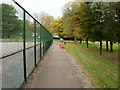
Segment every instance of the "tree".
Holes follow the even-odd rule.
[[[93,8],[93,14],[95,18],[94,19],[96,23],[94,25],[95,29],[94,27],[94,35],[96,38],[96,40],[99,40],[100,44],[100,55],[102,55],[102,41],[104,37],[103,32],[104,28],[103,30],[103,22],[104,24],[103,15],[104,17],[103,12],[103,7],[102,3],[98,2],[96,3],[94,3]]]
[[[77,38],[81,39],[81,35],[82,33],[81,32],[79,20],[80,20],[79,14],[78,16],[80,9],[79,11],[80,7],[79,9],[80,5],[80,3],[78,2],[70,2],[72,3],[67,3],[64,8],[63,17],[63,22],[64,20],[63,25],[63,29],[65,30],[63,30],[66,35],[70,37],[70,36],[73,37],[74,37],[74,41],[78,40],[77,39]]]
[[[71,13],[71,4],[73,3],[69,3],[65,4],[63,12],[63,17],[62,18],[64,22],[63,21],[63,25],[64,33],[67,35],[65,36],[71,37],[69,36],[73,37],[73,33],[72,26],[70,21]]]
[[[51,27],[50,28],[50,32],[57,35],[61,37],[64,37],[65,35],[63,31],[63,22],[62,18],[58,17],[60,18],[58,18],[51,23],[50,25]]]
[[[120,33],[119,30],[119,26],[118,28],[119,24],[119,20],[117,12],[118,9],[116,9],[116,5],[118,8],[117,4],[119,3],[114,2],[110,3],[112,2],[106,2],[108,3],[103,3],[103,8],[104,6],[103,10],[104,16],[104,29],[103,33],[105,37],[104,40],[106,40],[106,51],[108,51],[109,50],[108,47],[108,41],[110,41],[110,47],[110,51],[113,52],[113,42],[116,42],[120,40],[118,38]]]
[[[116,36],[118,37],[118,41],[120,44],[120,32],[119,28],[120,24],[120,0],[119,3],[118,1],[116,5],[113,6],[115,6],[115,10],[117,15],[117,24],[116,22],[117,30],[116,34],[117,32]]]
[[[79,8],[81,8],[81,12],[79,16],[81,17],[79,18],[81,18],[79,22],[81,23],[80,26],[82,30],[83,36],[86,40],[86,45],[88,49],[88,39],[91,38],[92,34],[91,36],[91,31],[93,18],[90,6],[90,3],[81,3],[81,7]]]
[[[26,37],[31,37],[32,36],[34,32],[34,26],[35,28],[34,23],[34,22],[29,21],[31,20],[26,20]]]
[[[46,29],[50,31],[50,29],[51,25],[50,27],[51,23],[56,19],[52,16],[51,16],[44,12],[43,12],[39,14],[34,13],[36,14],[34,15],[35,17]]]
[[[22,20],[18,19],[18,16],[16,16],[17,12],[17,11],[12,5],[4,4],[4,3],[0,5],[1,7],[2,5],[2,12],[3,10],[2,15],[2,37],[5,38],[9,38],[13,36],[16,36],[14,35],[22,30]]]
[[[100,55],[102,55],[102,41],[105,40],[106,40],[106,48],[107,52],[109,50],[108,43],[110,40],[110,50],[112,53],[113,49],[113,43],[116,42],[120,42],[120,32],[119,28],[120,24],[120,2],[70,2],[72,3],[67,3],[64,7],[63,13],[63,17],[62,17],[64,22],[63,23],[63,31],[67,36],[71,37],[76,37],[82,39],[86,39],[86,44],[88,49],[88,40],[95,41],[99,41],[100,43]]]

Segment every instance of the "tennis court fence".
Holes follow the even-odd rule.
[[[20,5],[15,1],[13,0],[4,0],[4,2],[0,3],[0,5],[2,12],[2,33],[1,31],[2,37],[1,35],[0,40],[1,50],[0,48],[1,55],[0,59],[2,60],[2,72],[0,72],[0,75],[2,75],[2,88],[19,88],[23,83],[27,81],[27,78],[40,61],[45,54],[52,43],[53,41],[53,37],[51,33],[42,25],[29,13]]]

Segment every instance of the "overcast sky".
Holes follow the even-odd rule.
[[[23,6],[28,12],[31,12],[29,13],[33,15],[34,13],[38,13],[38,14],[42,12],[45,12],[52,16],[54,16],[56,19],[57,17],[62,15],[62,9],[65,3],[66,4],[68,2],[74,1],[72,0],[16,0],[19,4]]]
[[[54,16],[56,18],[62,15],[62,11],[63,7],[66,3],[74,1],[75,0],[14,0],[16,1],[27,10],[30,14],[34,15],[36,12],[38,14],[42,12],[45,12],[52,16]],[[0,0],[1,3],[1,1],[4,2],[8,2],[13,0]],[[110,1],[117,1],[115,0],[107,0]],[[86,0],[82,0],[84,1]],[[106,0],[102,0],[104,1]]]

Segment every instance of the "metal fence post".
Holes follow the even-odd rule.
[[[41,58],[41,24],[40,26],[40,60]]]
[[[35,64],[35,68],[37,64],[36,63],[36,21],[34,19],[34,54]]]
[[[45,41],[44,30],[43,28],[43,55],[45,55],[45,51],[44,53],[45,49],[45,44],[44,46]]]
[[[43,29],[42,31],[43,27],[41,27],[41,59],[43,55]]]
[[[23,60],[24,72],[24,77],[25,83],[27,81],[26,78],[27,77],[26,74],[26,42],[25,44],[26,40],[25,41],[26,37],[26,21],[25,10],[23,10]]]
[[[43,48],[43,56],[44,54],[44,29],[42,29],[42,36]]]

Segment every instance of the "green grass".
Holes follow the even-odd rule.
[[[69,41],[65,46],[66,49],[68,53],[69,53],[75,58],[77,63],[84,72],[85,75],[88,76],[94,87],[99,88],[117,88],[118,86],[118,64],[117,47],[119,46],[115,45],[114,52],[108,52],[104,50],[103,51],[103,56],[99,55],[99,46],[98,48],[97,43],[93,44],[94,43],[90,43],[89,49],[85,48],[85,43],[83,44],[74,43],[76,44],[72,43],[74,42]]]
[[[23,38],[4,38],[6,39],[1,39],[0,42],[23,42]],[[35,40],[32,38],[26,38],[26,42],[33,42]]]
[[[94,43],[90,41],[89,42],[89,48],[99,49],[99,42],[94,42]],[[114,43],[113,45],[113,49],[116,51],[118,51],[118,43]],[[80,47],[86,47],[86,44],[84,40],[82,44],[81,44],[78,42],[75,43],[78,44]],[[103,45],[102,43],[102,49],[105,50],[106,49],[106,45],[105,41],[102,41]],[[73,41],[65,41],[68,43],[73,43]],[[55,41],[60,41],[58,40],[57,40]],[[110,43],[109,46],[110,48]],[[79,44],[80,44],[81,45],[79,45]]]
[[[4,39],[1,39],[0,42],[18,42],[20,40],[17,38],[8,38]]]

